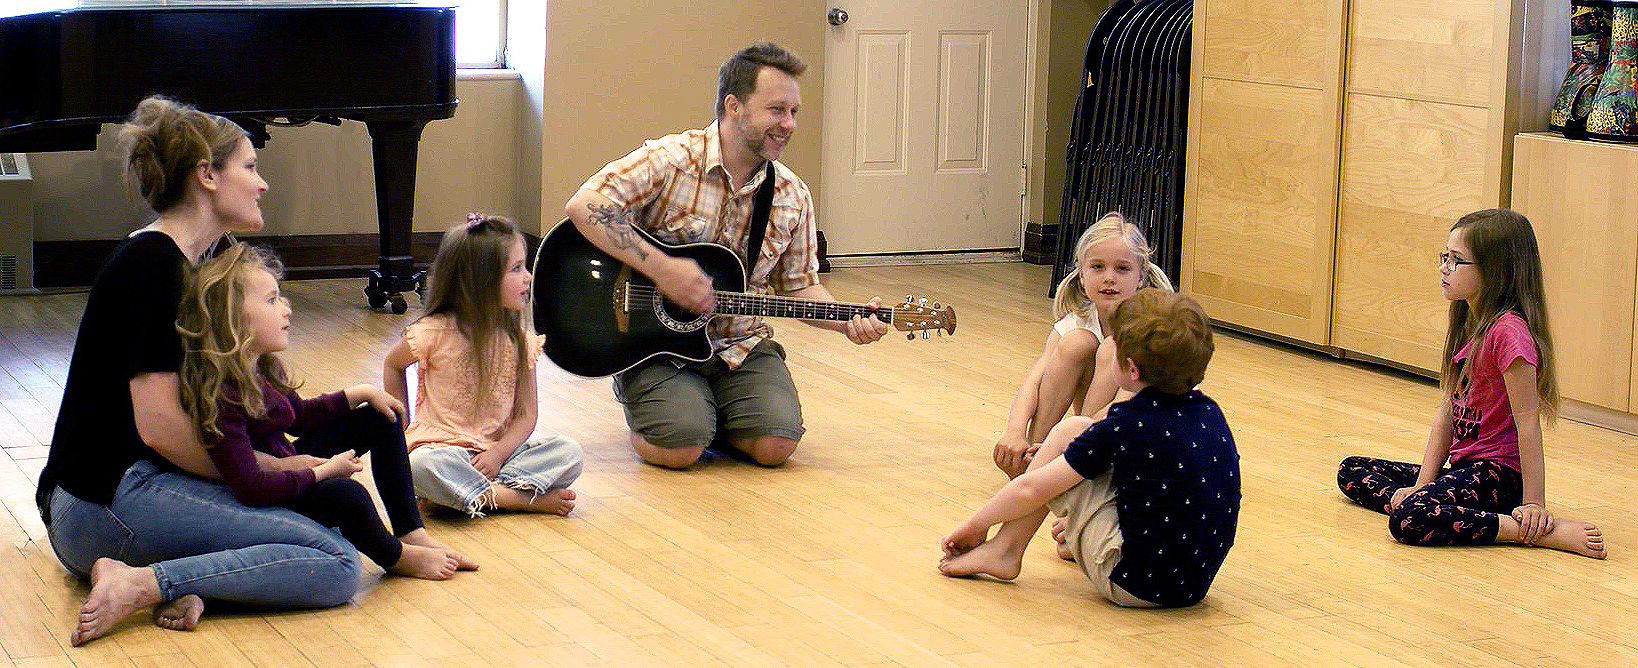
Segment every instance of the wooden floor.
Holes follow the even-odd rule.
[[[726,460],[675,473],[644,466],[632,455],[607,381],[572,378],[543,363],[540,429],[576,437],[588,454],[577,510],[568,518],[513,515],[471,520],[435,515],[429,529],[482,562],[482,569],[441,583],[370,575],[353,603],[323,611],[209,614],[194,633],[160,630],[138,613],[107,638],[71,650],[65,638],[86,589],[57,565],[32,506],[33,484],[44,459],[84,295],[0,296],[0,501],[0,666],[413,666],[417,665],[808,666],[1180,665],[1185,666],[1638,666],[1638,562],[1625,538],[1638,534],[1638,438],[1562,420],[1547,432],[1548,499],[1555,512],[1599,523],[1610,538],[1607,562],[1532,547],[1414,548],[1391,542],[1382,516],[1348,504],[1335,489],[1334,466],[1350,453],[1418,459],[1438,391],[1422,380],[1223,333],[1203,387],[1224,409],[1242,454],[1244,497],[1238,539],[1204,603],[1181,611],[1131,611],[1103,603],[1073,565],[1056,559],[1043,530],[1015,583],[946,579],[935,571],[939,539],[1004,480],[988,457],[1013,391],[1048,332],[1047,268],[1019,264],[840,269],[825,278],[834,292],[850,300],[925,291],[955,306],[961,323],[955,336],[854,347],[839,336],[791,321],[777,323],[804,401],[809,432],[792,461],[777,471]],[[290,362],[311,393],[378,379],[380,357],[409,318],[366,311],[357,281],[303,281],[285,286],[295,308]]]

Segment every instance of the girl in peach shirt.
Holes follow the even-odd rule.
[[[416,363],[418,380],[412,420],[405,432],[415,492],[425,501],[461,510],[475,517],[496,509],[569,514],[576,495],[569,487],[582,471],[582,448],[569,437],[534,434],[538,412],[535,362],[542,349],[542,339],[529,328],[531,273],[527,270],[524,240],[514,223],[504,218],[475,213],[445,233],[433,266],[423,315],[405,329],[404,337],[388,353],[384,363],[384,386],[407,405],[406,367]]]

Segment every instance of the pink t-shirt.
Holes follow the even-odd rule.
[[[1515,360],[1521,359],[1532,366],[1538,365],[1538,350],[1526,324],[1518,314],[1508,311],[1499,316],[1486,333],[1476,359],[1479,364],[1471,366],[1471,339],[1453,357],[1457,374],[1456,388],[1452,396],[1452,428],[1453,440],[1449,455],[1451,462],[1481,460],[1491,460],[1519,470],[1517,434],[1502,373]]]
[[[516,355],[509,337],[497,335],[487,351],[494,365],[488,388],[478,388],[478,370],[472,359],[471,347],[448,313],[423,317],[405,328],[404,336],[417,362],[417,388],[412,421],[404,432],[409,449],[428,444],[459,446],[474,451],[486,450],[493,445],[511,424],[516,382]],[[526,366],[532,373],[545,337],[527,332],[529,357]]]

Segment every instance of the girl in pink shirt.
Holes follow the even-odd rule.
[[[404,336],[388,353],[384,363],[384,386],[395,398],[408,402],[407,367],[417,365],[417,387],[412,420],[405,433],[415,491],[424,501],[461,510],[475,517],[492,509],[544,512],[566,515],[574,508],[575,493],[569,487],[582,470],[582,450],[576,442],[564,436],[534,434],[538,411],[535,364],[544,343],[529,327],[531,275],[527,268],[523,237],[511,220],[477,213],[445,232],[431,272],[424,314],[405,329]]]
[[[1540,417],[1553,417],[1558,401],[1539,255],[1533,230],[1525,217],[1509,209],[1489,209],[1468,214],[1455,223],[1439,256],[1442,294],[1451,304],[1441,383],[1446,399],[1441,403],[1420,465],[1361,457],[1344,459],[1337,474],[1341,491],[1356,503],[1390,515],[1389,530],[1399,542],[1423,545],[1475,545],[1505,542],[1550,547],[1597,558],[1605,557],[1602,531],[1590,523],[1556,517],[1546,508]]]

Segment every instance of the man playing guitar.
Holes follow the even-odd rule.
[[[667,254],[636,232],[638,227],[665,243],[710,242],[728,247],[746,260],[748,292],[832,301],[829,291],[819,282],[812,198],[804,182],[777,160],[795,130],[800,98],[797,80],[806,64],[784,48],[764,42],[750,45],[727,59],[720,68],[715,121],[710,126],[652,140],[593,175],[566,204],[566,215],[590,243],[648,277],[670,301],[696,314],[714,311],[713,279],[692,259]],[[679,470],[693,464],[722,430],[722,441],[765,466],[778,466],[790,456],[804,432],[800,406],[780,345],[771,339],[772,329],[757,316],[714,317],[708,331],[714,356],[702,363],[682,363],[658,356],[614,376],[614,392],[624,407],[632,445],[646,463]],[[841,321],[806,320],[810,325],[840,331],[856,344],[874,343],[889,329],[875,315]],[[774,179],[765,235],[755,254],[747,254],[756,192],[769,177]]]

